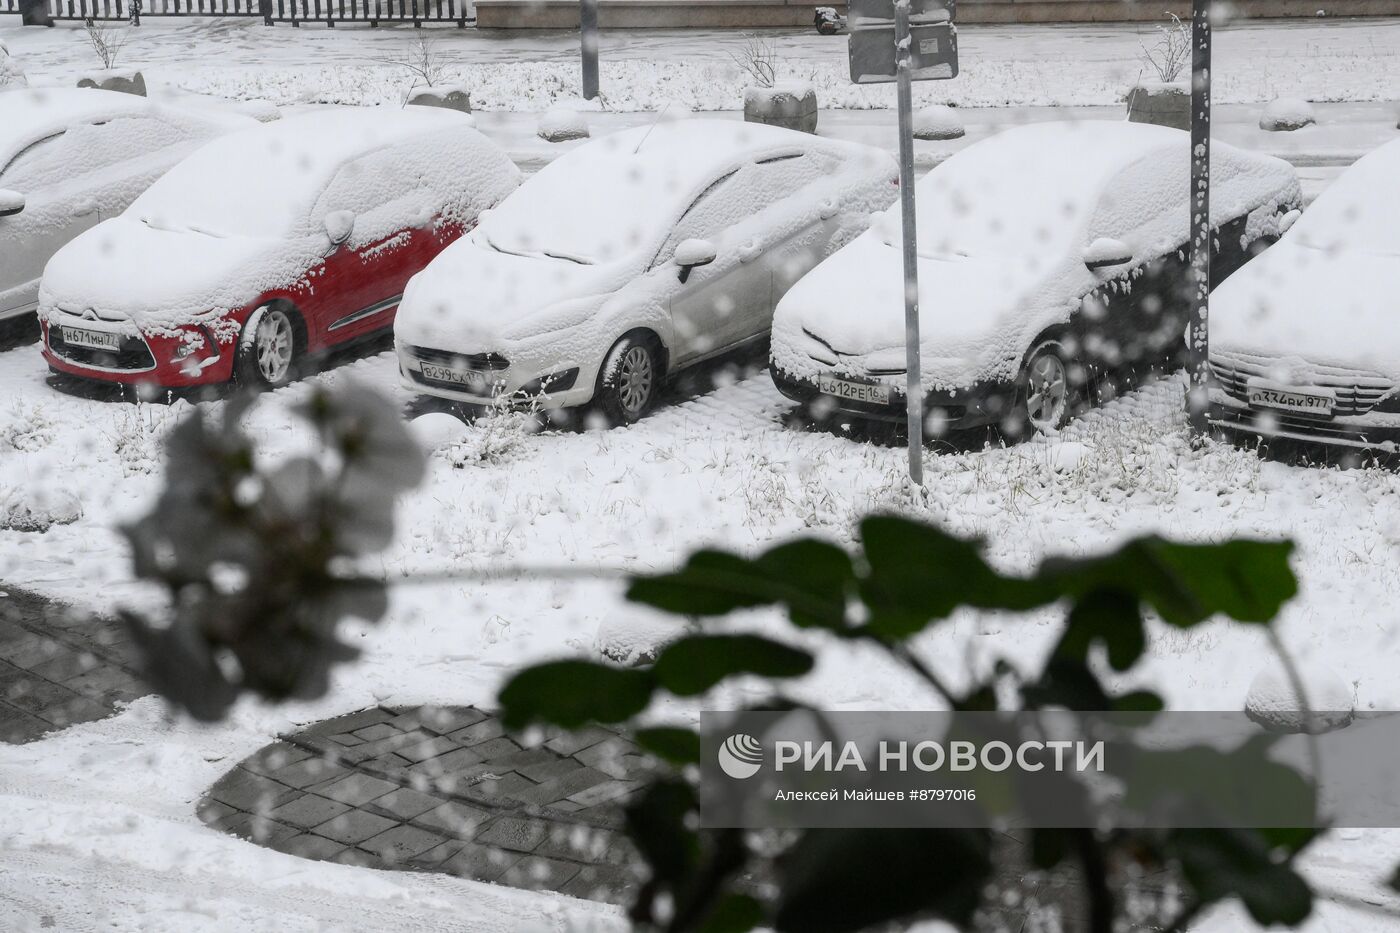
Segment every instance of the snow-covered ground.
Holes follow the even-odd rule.
[[[398,102],[412,79],[406,70],[388,63],[403,57],[415,40],[411,27],[265,27],[251,19],[147,19],[132,33],[119,65],[143,69],[147,82],[234,97],[268,98],[279,104],[310,101],[346,103]],[[1080,25],[964,26],[959,29],[960,74],[957,80],[919,83],[915,91],[916,106],[936,102],[973,106],[1119,104],[1132,82],[1153,76],[1142,51],[1157,41],[1152,24]],[[1218,102],[1262,103],[1278,96],[1323,101],[1394,101],[1400,99],[1400,20],[1242,21],[1217,28],[1214,41],[1214,94]],[[604,31],[600,52],[601,88],[610,110],[649,110],[670,99],[704,110],[738,110],[746,82],[735,60],[745,40],[738,31]],[[426,30],[450,81],[468,86],[477,109],[543,111],[555,99],[579,95],[578,34],[436,29]],[[811,79],[825,108],[891,108],[896,97],[892,85],[855,87],[849,83],[845,37],[822,37],[807,29],[770,33],[782,77]],[[98,66],[80,24],[63,23],[51,30],[18,27],[18,17],[0,17],[0,38],[34,79],[63,79]]]
[[[338,673],[326,699],[272,710],[246,703],[217,728],[168,721],[154,699],[24,747],[0,746],[0,929],[531,929],[623,929],[618,910],[431,875],[384,874],[284,856],[206,829],[192,813],[197,796],[225,769],[291,725],[380,702],[490,702],[507,671],[541,656],[594,651],[608,632],[657,628],[657,618],[621,601],[618,571],[666,569],[701,543],[750,549],[806,531],[848,541],[854,517],[874,508],[900,508],[985,537],[1002,566],[1025,569],[1045,554],[1094,552],[1130,534],[1152,531],[1194,540],[1243,535],[1294,537],[1302,589],[1279,623],[1292,649],[1345,673],[1362,709],[1400,709],[1394,662],[1400,628],[1400,477],[1388,472],[1307,470],[1269,463],[1231,447],[1188,448],[1178,380],[1148,386],[1075,423],[1062,437],[1003,450],[930,452],[926,500],[905,493],[902,450],[783,426],[786,407],[764,372],[717,372],[712,391],[671,402],[630,430],[527,432],[515,417],[480,422],[434,456],[429,481],[406,501],[397,542],[384,558],[388,574],[453,570],[469,575],[456,584],[398,586],[389,620],[362,633],[365,658]],[[14,486],[70,492],[82,502],[82,519],[42,534],[0,531],[0,580],[106,612],[118,603],[154,606],[154,593],[133,583],[117,525],[148,506],[160,483],[162,436],[190,404],[136,405],[59,392],[33,345],[0,352],[0,498]],[[1400,88],[1400,20],[1237,23],[1216,32],[1217,136],[1233,144],[1290,158],[1310,195],[1359,154],[1394,137]],[[410,79],[386,60],[405,54],[414,37],[408,28],[263,27],[249,20],[150,20],[133,33],[122,64],[143,68],[155,95],[217,106],[215,95],[301,106],[398,102]],[[918,144],[922,168],[1010,123],[1120,114],[1122,90],[1139,76],[1147,26],[964,27],[960,80],[919,85],[916,102],[958,102],[966,138]],[[481,128],[529,169],[564,149],[536,138],[537,111],[577,92],[577,36],[559,33],[501,36],[432,29],[452,76],[471,87]],[[608,112],[587,115],[595,134],[646,120],[661,101],[732,112],[742,93],[736,33],[605,33],[602,56]],[[1238,709],[1268,652],[1257,634],[1214,625],[1188,635],[1160,629],[1148,677],[1176,709]],[[773,36],[793,76],[814,79],[823,100],[822,133],[893,146],[890,88],[851,88],[845,80],[845,42],[800,31]],[[1342,831],[1306,860],[1326,889],[1396,913],[1400,900],[1380,883],[1400,857],[1400,833]],[[802,690],[832,708],[926,708],[932,699],[879,658],[844,648],[825,657]],[[1012,651],[1029,663],[1048,646],[1050,616],[1012,620],[967,615],[929,635],[920,647],[953,678],[965,657]],[[21,30],[16,17],[0,17],[0,36],[36,83],[68,84],[95,62],[78,26]],[[256,437],[276,456],[304,441],[287,409],[310,391],[304,382],[267,396],[253,416]],[[1263,102],[1282,96],[1318,101],[1319,125],[1283,135],[1257,129]],[[389,353],[377,353],[316,378],[363,380],[408,404]],[[1325,900],[1309,930],[1400,929],[1381,915]],[[1225,933],[1246,927],[1239,913],[1216,911],[1198,928]],[[777,620],[759,612],[744,621],[765,629]],[[726,706],[745,697],[735,689],[716,700]]]
[[[22,897],[0,908],[22,918],[61,885],[92,882],[65,910],[112,911],[116,927],[139,910],[171,910],[171,927],[216,926],[234,916],[256,926],[278,910],[284,929],[335,923],[346,902],[373,912],[412,900],[426,929],[469,901],[482,929],[510,929],[529,905],[569,903],[443,879],[383,876],[267,853],[201,827],[190,810],[199,793],[227,767],[289,725],[380,702],[444,701],[489,703],[506,671],[534,658],[596,650],[600,630],[657,626],[656,618],[621,601],[616,571],[668,568],[698,544],[751,548],[804,532],[848,541],[854,517],[871,508],[899,508],[987,537],[993,557],[1006,567],[1028,567],[1044,554],[1094,552],[1130,534],[1155,530],[1177,538],[1212,539],[1234,534],[1295,538],[1302,591],[1280,620],[1284,640],[1296,651],[1345,672],[1362,708],[1393,709],[1400,698],[1392,664],[1400,626],[1392,616],[1400,583],[1400,477],[1388,472],[1309,470],[1262,462],[1251,453],[1213,444],[1198,454],[1188,448],[1178,380],[1149,385],[1076,422],[1061,438],[995,451],[930,453],[926,502],[909,500],[902,481],[903,450],[784,427],[785,404],[764,374],[718,371],[712,392],[672,402],[629,430],[528,432],[512,416],[480,422],[433,457],[430,479],[404,505],[399,536],[383,564],[390,575],[451,569],[468,575],[458,584],[399,586],[389,620],[363,633],[364,659],[338,673],[332,693],[322,701],[273,710],[246,704],[224,725],[204,729],[165,721],[155,700],[141,700],[113,720],[81,726],[27,747],[0,747],[0,807],[11,816],[0,829],[0,865]],[[125,549],[114,527],[149,504],[160,482],[160,437],[189,405],[135,405],[60,394],[47,385],[35,347],[0,353],[0,453],[6,482],[69,490],[83,501],[84,519],[39,536],[0,532],[0,577],[102,611],[119,602],[150,605],[152,595],[130,582]],[[1189,635],[1159,629],[1149,678],[1176,709],[1238,709],[1267,651],[1258,634],[1214,624]],[[926,708],[932,698],[880,659],[845,647],[825,656],[803,691],[833,708]],[[1010,651],[1029,662],[1048,646],[1050,616],[1016,621],[968,615],[923,640],[922,649],[954,679],[964,657]],[[1400,908],[1377,882],[1400,856],[1400,834],[1351,832],[1337,836],[1309,858],[1325,886]],[[257,438],[278,456],[303,442],[287,410],[310,390],[303,382],[266,397],[253,416]],[[376,384],[405,404],[390,354],[380,352],[316,377]],[[1356,916],[1336,905],[1320,912],[1315,930],[1359,929]],[[1200,929],[1238,930],[1238,921],[1221,914]],[[573,905],[586,918],[616,917],[602,908]],[[774,628],[775,618],[755,612],[748,624]],[[745,698],[737,688],[716,699],[723,706]]]

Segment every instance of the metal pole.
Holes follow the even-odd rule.
[[[581,43],[582,65],[582,95],[584,99],[595,99],[599,93],[598,64],[598,0],[581,0]]]
[[[918,305],[917,244],[915,208],[913,143],[912,130],[911,44],[909,22],[909,0],[894,0],[897,74],[900,176],[902,220],[903,264],[905,287],[907,437],[910,480],[917,486],[923,486],[923,395],[921,383],[919,311]]]
[[[1210,134],[1211,0],[1193,0],[1192,39],[1191,186],[1191,314],[1188,328],[1190,385],[1187,395],[1188,418],[1193,434],[1202,438],[1208,431],[1209,336],[1208,332],[1211,267],[1210,185]]]

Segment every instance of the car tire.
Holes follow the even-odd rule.
[[[1079,396],[1073,376],[1078,363],[1064,342],[1058,338],[1042,338],[1026,357],[1020,380],[1019,413],[1023,420],[1021,436],[1058,431],[1065,426],[1076,412]]]
[[[642,333],[632,333],[621,338],[606,355],[595,392],[595,408],[614,426],[630,425],[638,421],[650,410],[659,392],[663,375],[662,355],[655,337]]]
[[[254,311],[245,324],[235,350],[234,381],[241,386],[256,389],[276,389],[296,379],[301,343],[296,314],[283,306],[265,305]]]

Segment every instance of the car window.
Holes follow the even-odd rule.
[[[197,136],[194,125],[143,115],[124,115],[104,122],[70,127],[66,131],[36,142],[18,154],[0,176],[6,187],[23,192],[28,192],[109,170],[115,165],[181,144]]]
[[[424,187],[419,179],[420,172],[406,160],[398,147],[385,147],[349,162],[338,171],[317,199],[311,215],[313,225],[322,223],[326,215],[338,211],[348,211],[356,217],[357,234],[363,234],[366,225],[373,224],[376,214],[389,213],[400,215],[411,213],[413,205],[397,203],[412,199]],[[386,229],[384,235],[392,234],[396,229]]]
[[[779,156],[746,165],[720,178],[703,191],[683,214],[658,253],[653,266],[668,262],[679,243],[691,238],[717,240],[726,230],[790,197],[804,186],[818,179],[833,167],[834,159],[823,153],[805,153]]]
[[[45,161],[52,159],[52,155],[64,135],[60,132],[33,142],[16,154],[0,173],[0,184],[16,190],[23,185],[26,189],[32,186],[22,184],[32,177],[37,167],[41,167]]]

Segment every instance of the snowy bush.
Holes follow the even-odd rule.
[[[111,71],[115,66],[129,38],[129,30],[124,27],[117,27],[101,21],[88,19],[84,26],[87,39],[105,71]]]
[[[25,73],[19,64],[12,56],[4,43],[0,41],[0,90],[18,87],[27,87],[28,83]]]
[[[1259,119],[1259,128],[1268,131],[1292,131],[1316,123],[1316,116],[1311,104],[1304,100],[1292,98],[1276,98],[1266,105]]]
[[[581,112],[570,107],[557,105],[541,115],[536,132],[539,137],[551,142],[559,142],[586,138],[590,135],[587,120]]]
[[[150,474],[156,471],[162,451],[162,442],[168,418],[163,407],[137,405],[129,412],[125,412],[118,416],[112,442],[124,475]]]
[[[524,448],[527,438],[538,429],[538,417],[534,412],[517,410],[503,406],[494,406],[486,409],[471,425],[467,425],[461,438],[442,449],[442,456],[456,469],[484,463],[499,463],[514,457]]]
[[[1273,731],[1293,733],[1323,733],[1344,727],[1352,721],[1355,703],[1352,687],[1334,670],[1322,663],[1301,659],[1286,665],[1275,660],[1262,669],[1251,683],[1244,704],[1244,709],[1251,719]]]
[[[930,140],[945,140],[959,138],[965,135],[965,129],[961,119],[955,109],[944,105],[932,105],[916,111],[913,115],[913,135],[915,139]]]
[[[54,426],[43,405],[37,403],[26,405],[21,398],[11,402],[9,415],[0,415],[0,451],[32,452],[47,446],[54,440]]]
[[[22,486],[10,490],[0,497],[0,529],[24,532],[45,532],[55,524],[70,524],[80,519],[83,513],[80,502],[72,494],[59,489]]]

